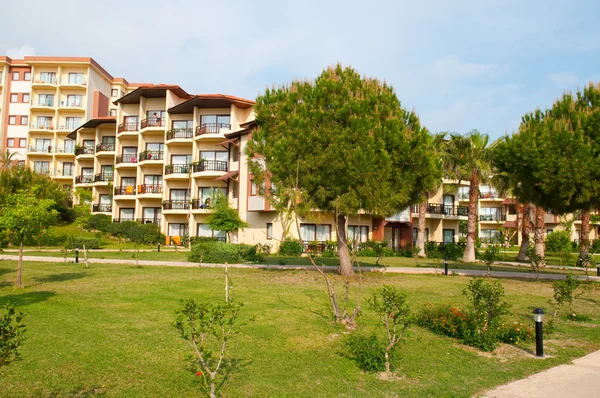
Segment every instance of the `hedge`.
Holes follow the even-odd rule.
[[[215,263],[239,263],[247,261],[253,262],[259,260],[259,256],[257,254],[256,246],[244,244],[235,244],[211,241],[201,241],[192,247],[191,251],[188,257],[188,261],[192,262]]]

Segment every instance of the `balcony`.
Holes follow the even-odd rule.
[[[115,164],[136,164],[137,162],[137,154],[123,154],[125,155],[120,155],[116,156],[115,160]]]
[[[43,109],[54,108],[54,101],[52,100],[39,100],[39,98],[37,102],[32,102],[31,107],[32,109],[36,109],[38,108]]]
[[[112,182],[114,177],[114,173],[99,173],[94,176],[94,182]]]
[[[84,108],[83,101],[84,100],[77,100],[73,101],[61,101],[60,103],[60,107],[63,108],[76,109],[80,109]]]
[[[158,185],[142,184],[144,185],[138,185],[137,189],[137,193],[140,194],[162,194],[163,190],[163,188],[162,184]]]
[[[93,182],[94,180],[94,176],[92,175],[80,175],[75,177],[75,184],[89,184]]]
[[[40,78],[38,75],[35,80],[32,82],[32,86],[46,86],[50,85],[53,86],[57,84],[57,80],[55,76],[54,77],[50,77]]]
[[[468,206],[459,206],[436,204],[428,203],[426,207],[426,213],[428,214],[448,216],[468,216],[469,210]],[[414,205],[412,211],[418,215],[419,209],[419,205]]]
[[[221,129],[226,129],[230,130],[231,129],[231,125],[230,124],[220,123],[206,123],[208,124],[203,124],[197,127],[195,136],[199,136],[207,134],[220,134]]]
[[[139,218],[135,220],[143,224],[148,224],[152,223],[160,226],[161,222],[161,215],[158,215],[158,216],[151,218]]]
[[[484,215],[480,215],[479,217],[480,221],[485,222],[495,222],[506,221],[506,214],[488,214]]]
[[[120,134],[124,132],[135,132],[139,131],[137,122],[126,122],[128,123],[123,123],[118,126],[117,132]]]
[[[96,145],[96,153],[103,152],[114,152],[115,150],[115,144],[113,143],[103,143]]]
[[[163,128],[167,125],[166,117],[149,117],[151,118],[143,119],[141,122],[141,129],[150,128]]]
[[[66,155],[73,156],[74,154],[74,147],[72,146],[66,146],[62,148],[58,148],[55,153],[59,155]]]
[[[180,128],[182,129],[178,129],[168,130],[166,134],[166,139],[167,141],[177,139],[189,139],[193,138],[193,129],[191,128]]]
[[[52,154],[53,153],[53,149],[52,146],[41,148],[30,146],[27,152],[30,153],[48,154]]]
[[[93,147],[86,147],[88,146],[81,147],[77,147],[76,145],[74,152],[75,156],[90,155],[94,155],[95,151]]]
[[[140,162],[145,161],[162,161],[164,157],[164,152],[160,151],[144,151],[139,153],[139,160]]]
[[[166,200],[164,201],[163,202],[163,210],[188,210],[190,207],[190,201],[188,200]]]
[[[97,213],[108,213],[112,212],[112,205],[110,204],[93,204],[92,208],[92,212]]]
[[[189,174],[192,167],[192,165],[182,165],[176,164],[174,165],[166,165],[164,174],[166,175],[175,174]]]
[[[197,162],[192,164],[193,169],[193,173],[201,172],[206,171],[210,171],[227,172],[228,166],[228,162],[224,161],[202,160],[204,161]]]
[[[192,209],[195,210],[208,210],[212,209],[211,200],[211,198],[206,198],[205,200],[201,199],[193,199],[191,203],[192,205]]]
[[[135,221],[135,220],[132,215],[132,217],[122,217],[115,219],[111,220],[114,222],[112,223],[119,223],[129,221]]]
[[[52,123],[53,122],[37,122],[39,123],[35,123],[31,124],[31,130],[43,130],[54,131],[55,127]]]
[[[134,195],[136,194],[135,187],[133,186],[119,186],[114,188],[114,194],[115,196],[120,195]]]
[[[493,200],[504,199],[500,197],[497,192],[493,191],[488,191],[484,192],[480,192],[480,199],[491,199]]]
[[[73,176],[73,170],[71,169],[63,169],[61,170],[57,170],[56,174],[55,175],[56,178],[72,178]]]

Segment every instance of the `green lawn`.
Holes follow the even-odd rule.
[[[223,300],[223,274],[221,269],[98,265],[85,269],[82,264],[24,263],[24,291],[14,288],[16,262],[3,260],[0,264],[0,304],[12,300],[27,313],[27,338],[22,347],[22,360],[0,370],[3,397],[61,397],[102,395],[109,397],[196,397],[195,376],[189,371],[185,358],[190,349],[170,325],[180,299],[192,297],[202,300]],[[552,356],[544,360],[533,359],[521,349],[533,350],[532,342],[520,348],[504,346],[493,355],[482,355],[453,341],[414,326],[396,362],[399,378],[392,380],[380,380],[377,375],[362,372],[343,354],[342,336],[346,329],[330,324],[322,281],[314,271],[269,271],[232,269],[233,295],[245,304],[243,317],[258,316],[231,344],[231,354],[242,364],[225,385],[224,395],[230,397],[265,396],[345,397],[384,396],[471,396],[489,388],[568,361],[600,348],[600,308],[597,300],[598,286],[577,304],[576,311],[593,317],[589,324],[563,323],[559,332],[547,337],[546,352]],[[407,291],[414,309],[419,309],[426,301],[465,303],[461,293],[469,278],[419,275],[377,274],[363,275],[365,296],[384,284],[394,285]],[[514,318],[530,323],[532,309],[540,305],[547,309],[552,290],[549,283],[505,279],[504,284]],[[364,303],[365,314],[360,320],[362,331],[376,330],[376,318]]]

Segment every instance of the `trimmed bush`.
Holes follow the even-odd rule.
[[[188,257],[188,261],[192,262],[215,263],[239,263],[247,261],[257,261],[258,257],[256,249],[256,246],[244,244],[235,244],[211,241],[204,241],[198,243],[192,247],[191,251]]]
[[[545,247],[547,251],[552,252],[562,252],[571,250],[571,240],[568,232],[564,231],[555,231],[547,235],[545,242]]]
[[[379,372],[385,370],[385,343],[375,335],[365,336],[357,333],[353,333],[347,338],[346,343],[350,356],[357,364],[360,369],[371,372]]]
[[[303,251],[303,246],[301,242],[297,240],[291,239],[286,239],[280,243],[279,250],[279,254],[285,256],[300,256]]]
[[[112,221],[110,216],[102,214],[95,214],[90,216],[87,222],[86,229],[91,230],[96,230],[106,232],[108,226]]]
[[[81,249],[85,246],[86,249],[100,249],[100,243],[99,239],[95,238],[71,237],[67,238],[67,245],[72,249]]]

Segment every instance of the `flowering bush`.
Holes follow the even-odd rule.
[[[438,334],[446,335],[450,337],[462,339],[467,325],[467,316],[463,313],[455,306],[451,304],[444,304],[435,306],[428,302],[420,315],[417,322],[419,326],[426,328]]]
[[[502,327],[499,335],[500,339],[503,343],[510,344],[518,344],[521,342],[525,342],[530,341],[533,337],[534,333],[533,329],[529,326],[525,324],[516,321],[513,323],[508,323]]]

